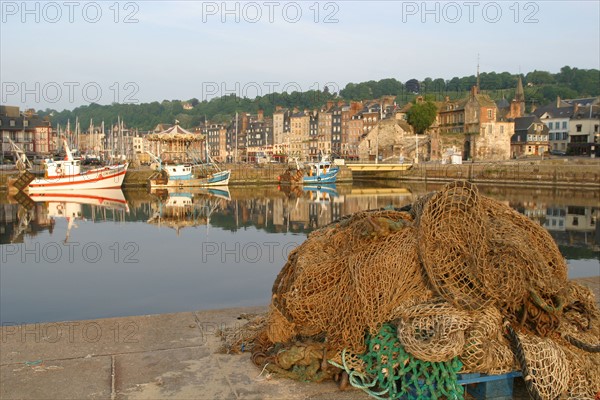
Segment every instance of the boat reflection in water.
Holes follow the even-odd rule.
[[[38,217],[42,214],[48,222],[48,224],[53,226],[56,219],[65,219],[67,222],[67,231],[65,239],[65,244],[69,239],[71,230],[77,227],[76,220],[86,220],[84,213],[84,207],[91,207],[91,218],[96,220],[96,214],[103,212],[107,210],[118,211],[125,213],[129,213],[129,207],[126,199],[121,189],[94,189],[88,190],[74,191],[70,190],[63,192],[54,191],[31,193],[27,194],[20,192],[15,196],[15,200],[20,204],[20,212],[23,217],[22,229],[24,230],[36,213]],[[27,216],[32,217],[27,219]]]
[[[230,192],[226,185],[222,187],[186,188],[183,190],[175,188],[159,189],[154,189],[150,192],[159,200],[153,206],[152,216],[146,221],[150,224],[154,224],[158,226],[165,226],[176,230],[178,236],[182,228],[206,225],[208,230],[210,223],[210,216],[215,210],[226,207],[226,203],[231,200]]]

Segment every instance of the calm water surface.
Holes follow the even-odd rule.
[[[342,216],[356,211],[391,206],[399,207],[411,203],[419,196],[441,186],[423,184],[388,186],[371,184],[287,190],[274,187],[249,187],[220,190],[166,193],[126,192],[111,190],[89,192],[84,195],[50,196],[39,198],[0,198],[0,323],[8,324],[71,320],[268,304],[273,281],[293,248],[304,241],[309,232]],[[599,194],[595,191],[564,189],[479,187],[484,194],[506,203],[548,229],[568,261],[570,277],[600,276],[600,253]]]

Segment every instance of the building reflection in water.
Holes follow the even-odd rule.
[[[52,234],[56,218],[68,218],[74,222],[79,219],[96,222],[112,221],[127,222],[143,221],[153,225],[173,228],[178,234],[182,228],[198,226],[216,227],[234,232],[251,226],[266,232],[304,234],[335,221],[342,216],[363,210],[405,206],[440,185],[415,184],[401,187],[380,187],[337,185],[305,186],[273,186],[199,189],[193,191],[129,192],[102,193],[86,198],[36,198],[29,202],[14,198],[4,199],[0,205],[0,243],[20,243],[25,235],[34,236],[43,230]],[[599,193],[577,189],[480,187],[481,193],[505,203],[546,228],[562,249],[586,258],[599,258],[600,245],[599,206]]]

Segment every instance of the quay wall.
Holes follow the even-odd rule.
[[[397,179],[404,181],[418,181],[431,182],[438,181],[442,182],[456,180],[466,180],[476,183],[489,183],[511,185],[550,186],[574,186],[600,188],[600,163],[584,163],[580,164],[566,163],[518,162],[508,162],[498,163],[491,163],[443,164],[418,164],[409,170],[402,173]]]
[[[574,162],[570,159],[558,162],[542,162],[538,161],[526,162],[500,162],[486,163],[482,162],[461,164],[446,164],[426,163],[414,165],[411,169],[406,171],[361,173],[363,174],[352,173],[346,166],[342,166],[337,181],[341,183],[349,183],[355,180],[384,180],[424,182],[444,182],[454,180],[468,180],[475,183],[513,185],[552,186],[572,186],[596,188],[600,187],[600,159],[593,162]],[[284,165],[276,164],[255,165],[249,164],[231,164],[222,166],[223,169],[231,169],[232,173],[229,186],[244,185],[251,185],[274,184],[278,183],[278,178],[285,170]],[[129,169],[122,187],[126,188],[147,187],[148,180],[154,172],[147,168]],[[17,175],[16,171],[1,170],[0,175],[0,190],[6,190],[8,178]]]

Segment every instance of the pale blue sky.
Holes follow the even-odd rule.
[[[481,71],[524,73],[537,69],[556,73],[564,65],[581,68],[600,68],[600,1],[577,1],[494,2],[490,1],[455,2],[387,1],[310,1],[202,2],[196,1],[76,2],[75,7],[63,2],[28,2],[25,10],[21,1],[1,1],[0,58],[1,103],[37,108],[71,109],[92,100],[102,104],[113,102],[146,102],[167,99],[207,98],[231,92],[252,97],[285,88],[307,90],[325,85],[342,88],[348,83],[393,78],[401,80],[475,75],[478,53]]]

